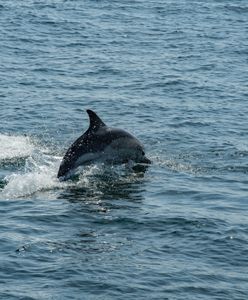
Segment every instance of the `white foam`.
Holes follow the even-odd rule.
[[[56,178],[58,167],[60,162],[60,158],[44,154],[41,152],[36,150],[31,156],[27,158],[24,170],[23,172],[15,173],[8,176],[4,179],[7,183],[0,194],[0,198],[5,199],[19,198],[33,194],[38,191],[42,190],[46,190],[55,188],[61,185],[60,181]]]
[[[15,172],[5,177],[4,180],[6,184],[0,192],[0,199],[9,199],[23,197],[34,193],[41,190],[52,189],[61,184],[56,177],[61,158],[47,154],[49,149],[39,146],[32,142],[31,138],[24,136],[13,136],[0,134],[0,160],[6,160],[20,158],[25,158],[25,165],[23,169]]]
[[[28,157],[32,152],[33,151],[35,146],[34,145],[31,141],[29,137],[25,136],[15,136],[0,134],[0,160],[16,158],[24,157]]]

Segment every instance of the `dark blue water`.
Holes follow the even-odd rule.
[[[0,194],[0,299],[173,299],[222,299],[243,300],[248,299],[248,120],[248,5],[246,0],[168,1],[117,1],[7,0],[0,3]],[[89,126],[85,110],[89,108],[95,110],[108,125],[123,128],[137,136],[145,144],[147,155],[154,163],[144,172],[131,172],[122,166],[110,168],[94,165],[83,170],[78,180],[61,183],[55,177],[63,155],[68,147]]]

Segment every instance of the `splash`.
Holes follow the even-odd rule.
[[[0,134],[0,160],[3,160],[17,158],[27,157],[31,154],[34,149],[34,144],[32,143],[30,138],[26,136],[13,136]]]
[[[58,167],[60,160],[58,157],[50,156],[36,150],[26,160],[25,166],[23,171],[17,172],[5,177],[4,180],[6,183],[0,194],[0,198],[7,199],[18,198],[34,194],[38,191],[45,190],[53,189],[61,185],[56,176]]]
[[[60,184],[56,177],[57,170],[61,158],[53,155],[49,155],[47,147],[42,147],[35,142],[30,137],[24,136],[13,136],[0,134],[0,141],[1,147],[0,156],[0,160],[9,162],[10,165],[13,160],[24,160],[24,165],[22,169],[16,170],[9,175],[5,176],[2,181],[3,185],[0,191],[0,199],[10,199],[22,197],[29,195],[41,190],[45,190],[55,188]]]

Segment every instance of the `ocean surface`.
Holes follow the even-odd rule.
[[[0,182],[0,299],[15,300],[107,299],[142,299],[197,300],[201,299],[236,300],[248,300],[248,51],[248,0],[177,0],[115,0],[111,1],[75,0],[6,0],[0,2]],[[124,166],[93,165],[82,169],[78,178],[60,183],[56,177],[60,162],[69,145],[89,127],[86,109],[93,109],[110,126],[124,129],[136,136],[145,145],[147,156],[154,162],[146,170],[134,172]]]

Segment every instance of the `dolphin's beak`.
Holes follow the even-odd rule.
[[[151,160],[146,157],[145,155],[142,159],[141,163],[150,164],[151,164]]]

